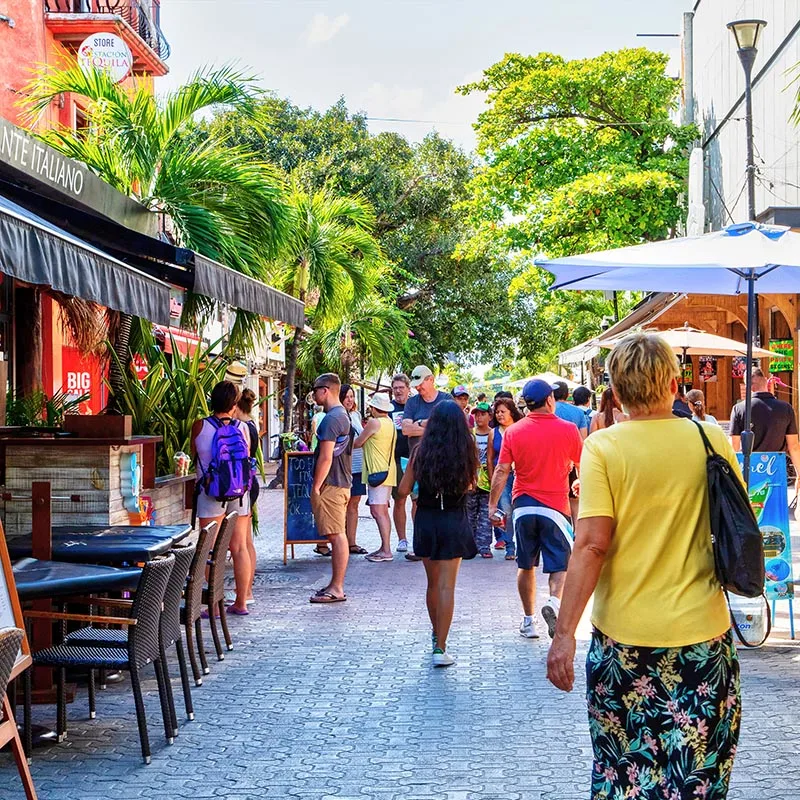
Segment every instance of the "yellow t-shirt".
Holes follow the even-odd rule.
[[[706,457],[700,434],[692,420],[678,419],[627,421],[599,431],[585,440],[580,470],[580,519],[599,516],[613,518],[615,523],[611,544],[596,587],[592,616],[594,626],[617,642],[646,647],[679,647],[708,640],[723,634],[730,626],[726,601],[714,573],[706,479]],[[702,423],[713,448],[733,465],[736,474],[742,476],[734,452],[720,426]]]
[[[393,447],[396,436],[396,429],[393,421],[388,417],[382,417],[378,419],[380,425],[378,431],[365,441],[363,448],[364,466],[365,473],[363,477],[366,484],[369,474],[388,471],[387,479],[381,485],[391,487],[397,486],[396,463]]]

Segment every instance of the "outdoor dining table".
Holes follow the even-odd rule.
[[[147,562],[169,551],[174,545],[187,537],[192,530],[189,524],[164,526],[56,526],[52,528],[52,559],[56,561],[89,564],[127,564]],[[32,555],[32,536],[8,538],[8,548],[12,560]]]
[[[132,567],[123,568],[56,561],[47,561],[30,558],[24,558],[12,563],[12,569],[18,594],[21,601],[125,590],[136,588],[141,572],[139,568]]]

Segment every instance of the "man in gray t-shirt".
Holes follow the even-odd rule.
[[[423,364],[414,368],[411,374],[411,387],[417,389],[418,394],[408,399],[403,412],[402,433],[408,437],[410,455],[413,453],[421,440],[427,422],[436,406],[445,401],[453,401],[448,393],[437,391],[432,371]]]
[[[349,499],[352,476],[352,449],[353,437],[349,418],[339,400],[340,378],[331,372],[318,376],[314,382],[312,390],[315,404],[321,405],[326,413],[319,425],[316,433],[318,442],[315,452],[313,477],[311,489],[311,504],[318,535],[327,538],[330,546],[330,552],[316,548],[319,555],[332,555],[332,575],[330,583],[310,597],[310,602],[324,604],[346,600],[344,589],[344,579],[349,558],[349,550],[346,534],[346,510]]]

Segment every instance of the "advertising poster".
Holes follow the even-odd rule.
[[[699,377],[703,383],[717,382],[717,357],[704,355],[705,356],[699,356]]]
[[[742,356],[733,356],[731,362],[731,377],[734,378],[740,379],[744,378],[745,373],[746,357]]]
[[[791,545],[787,491],[786,457],[784,453],[765,452],[752,454],[750,469],[750,500],[762,535],[765,558],[766,580],[766,594],[769,600],[791,598],[794,594]],[[739,455],[740,465],[743,458]]]
[[[770,373],[789,371],[794,370],[794,343],[792,339],[770,339],[768,349],[774,353],[781,354],[772,359],[769,368]]]
[[[693,384],[693,364],[689,361],[682,365],[682,384]]]

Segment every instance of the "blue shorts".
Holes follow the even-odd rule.
[[[548,573],[566,572],[571,552],[574,535],[572,526],[569,520],[564,514],[541,503],[530,496],[522,495],[513,501],[513,515],[518,567],[524,570],[530,570],[539,565],[541,553],[543,560],[543,572]]]

